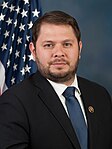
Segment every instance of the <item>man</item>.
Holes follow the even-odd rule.
[[[38,67],[38,71],[27,79],[19,84],[12,87],[3,94],[0,98],[0,149],[23,149],[27,148],[34,149],[92,149],[112,149],[112,108],[111,99],[108,93],[104,88],[97,84],[80,77],[76,75],[77,68],[80,57],[82,46],[80,30],[76,21],[74,18],[63,12],[59,11],[53,11],[45,14],[35,22],[32,29],[33,35],[33,39],[29,46],[30,50],[34,57],[36,61]],[[85,147],[81,144],[75,128],[74,127],[71,119],[71,115],[67,106],[66,101],[67,100],[63,93],[65,92],[66,88],[71,86],[75,88],[75,93],[74,100],[76,95],[76,97],[79,104],[85,125],[84,131],[87,130],[83,137],[81,141],[85,140]],[[72,115],[76,115],[75,111]],[[80,123],[77,118],[78,125]],[[80,132],[80,138],[82,133]]]

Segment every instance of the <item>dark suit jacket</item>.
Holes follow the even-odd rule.
[[[0,97],[0,149],[27,149],[25,148],[34,149],[81,149],[79,144],[75,133],[73,129],[70,121],[57,95],[47,80],[40,75],[40,73],[36,73],[29,78],[22,82],[18,85],[12,87],[7,91]],[[112,106],[110,97],[106,90],[102,87],[96,84],[82,78],[78,77],[79,87],[80,88],[85,109],[88,123],[89,149],[112,149]],[[94,112],[89,112],[88,107],[91,106],[94,108]]]

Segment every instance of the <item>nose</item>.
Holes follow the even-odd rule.
[[[58,45],[54,47],[53,53],[53,57],[64,57],[65,55],[64,50],[62,46],[63,45]]]

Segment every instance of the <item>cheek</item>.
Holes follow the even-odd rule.
[[[78,62],[79,58],[79,52],[71,52],[71,54],[69,56],[69,61],[71,66],[77,65],[75,64]]]
[[[40,51],[42,52],[38,51],[36,55],[39,62],[43,65],[47,65],[49,63],[50,59],[51,59],[50,54],[49,54],[45,52],[44,52]]]
[[[74,61],[77,60],[79,56],[79,52],[74,52],[74,51],[70,53],[69,56],[70,61]]]

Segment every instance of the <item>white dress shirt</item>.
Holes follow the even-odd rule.
[[[66,112],[68,116],[69,116],[65,102],[65,100],[66,100],[64,96],[62,95],[65,90],[68,86],[66,85],[54,82],[48,79],[47,79],[50,83],[54,89],[62,103],[62,105],[63,105]],[[87,124],[87,121],[84,108],[83,103],[81,98],[81,94],[80,90],[78,86],[78,82],[76,74],[75,77],[74,82],[69,86],[74,86],[76,88],[75,91],[75,96],[77,99],[80,105],[82,112],[83,113],[86,124]]]

